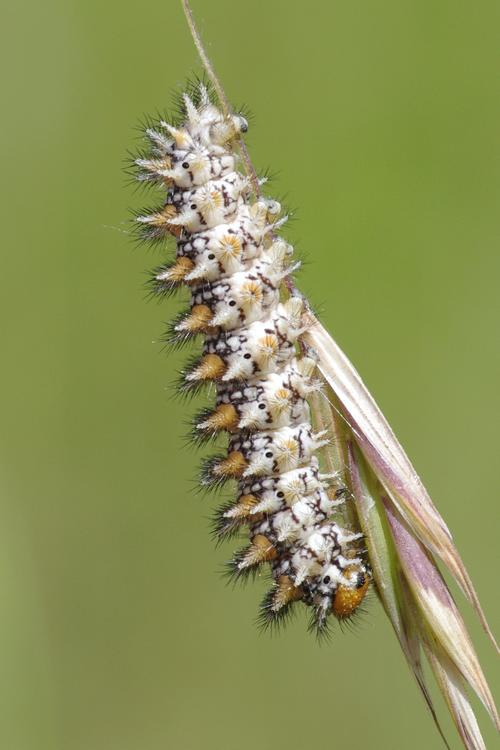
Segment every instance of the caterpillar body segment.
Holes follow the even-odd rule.
[[[205,88],[201,85],[196,98],[183,97],[184,123],[175,126],[164,122],[145,131],[150,149],[136,160],[137,179],[165,189],[164,205],[136,217],[144,239],[156,242],[172,235],[176,240],[176,258],[152,271],[150,292],[162,298],[182,287],[189,291],[190,307],[171,323],[166,339],[173,346],[202,337],[201,354],[182,372],[180,390],[194,393],[205,385],[215,385],[215,403],[196,416],[191,430],[196,443],[227,434],[227,451],[204,462],[200,479],[202,486],[218,488],[230,480],[237,485],[235,500],[218,509],[212,528],[218,540],[245,533],[248,542],[234,554],[227,568],[232,579],[244,579],[267,567],[273,583],[261,606],[260,621],[266,627],[286,620],[300,602],[310,609],[312,626],[321,634],[331,618],[348,619],[361,604],[371,580],[360,533],[345,521],[344,505],[348,493],[336,474],[322,472],[318,457],[329,436],[313,426],[308,398],[321,389],[314,358],[300,351],[299,343],[305,330],[302,298],[283,294],[283,280],[300,265],[292,261],[293,247],[275,234],[287,218],[282,216],[279,202],[253,195],[251,180],[241,172],[234,144],[249,125],[241,115],[226,116],[211,102]]]

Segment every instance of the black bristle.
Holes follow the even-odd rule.
[[[265,192],[266,187],[270,186],[277,178],[280,173],[276,170],[272,170],[270,166],[268,166],[263,169],[259,169],[258,175],[259,179],[264,179],[267,181],[263,185],[263,189]]]
[[[222,488],[226,483],[232,479],[231,477],[220,476],[214,475],[214,469],[216,465],[226,458],[226,454],[219,454],[203,460],[199,474],[199,479],[202,489],[209,491],[216,491]]]
[[[211,534],[218,544],[224,541],[227,541],[237,535],[250,519],[236,518],[228,518],[223,515],[235,506],[235,502],[228,502],[216,510],[211,519]]]
[[[159,207],[151,207],[144,209],[132,209],[132,219],[131,223],[132,229],[132,233],[136,240],[137,244],[141,245],[145,244],[154,246],[163,244],[164,245],[173,238],[172,233],[164,226],[156,226],[138,221],[139,217],[159,213],[164,209],[164,204]]]
[[[190,429],[188,436],[191,442],[198,446],[199,446],[213,442],[222,435],[226,435],[225,431],[221,430],[200,429],[196,426],[202,423],[214,413],[214,407],[207,407],[202,410],[197,412],[190,423]]]
[[[292,600],[277,610],[272,607],[276,591],[276,587],[272,587],[266,594],[260,605],[259,612],[257,619],[257,625],[261,631],[268,631],[276,633],[282,630],[293,618],[297,611],[297,607],[293,606],[298,603]]]
[[[186,381],[185,377],[187,372],[183,371],[179,372],[176,380],[171,383],[170,388],[171,394],[182,401],[189,401],[200,395],[204,390],[206,386],[212,384],[205,381]]]
[[[178,123],[184,122],[186,117],[186,110],[183,98],[184,92],[193,100],[194,105],[198,107],[201,102],[200,84],[203,84],[206,89],[211,102],[216,102],[217,98],[211,82],[205,73],[201,76],[193,73],[187,80],[183,86],[181,91],[173,91],[171,96],[172,106],[174,113],[174,120]],[[175,124],[170,120],[168,120],[169,124]]]
[[[190,308],[179,313],[173,320],[167,322],[165,331],[160,338],[160,341],[164,343],[167,348],[171,350],[176,350],[195,340],[199,333],[182,330],[178,331],[175,327],[190,313]]]
[[[319,642],[325,642],[330,640],[332,636],[331,622],[332,618],[329,615],[331,609],[317,605],[313,605],[308,626],[308,632],[314,634]]]
[[[235,113],[243,117],[249,124],[249,125],[255,121],[255,115],[248,105],[246,103],[242,103],[234,109]]]
[[[157,190],[164,198],[165,180],[163,177],[152,172],[144,171],[144,168],[137,164],[137,159],[146,160],[158,158],[160,155],[150,148],[142,148],[133,152],[128,150],[123,171],[127,177],[127,183],[134,187],[134,193],[144,189],[149,191],[151,189]]]
[[[176,292],[184,286],[183,282],[178,282],[158,279],[157,276],[165,272],[174,265],[175,261],[161,265],[149,273],[149,277],[145,285],[149,297],[154,297],[167,298]]]
[[[362,603],[352,612],[348,616],[338,617],[336,619],[342,632],[352,633],[357,631],[359,627],[363,626],[369,614],[369,608],[373,595],[373,587],[370,586]]]
[[[264,564],[260,562],[253,565],[242,568],[239,567],[239,565],[248,551],[249,547],[247,546],[237,551],[231,560],[227,562],[224,568],[224,575],[226,578],[228,584],[246,583],[250,581],[254,581],[262,566]]]
[[[173,383],[173,389],[176,394],[182,397],[190,398],[195,396],[202,392],[206,386],[212,386],[214,381],[210,380],[188,380],[186,379],[189,374],[193,372],[200,363],[200,357],[198,353],[190,357],[180,373],[179,371],[177,380]]]

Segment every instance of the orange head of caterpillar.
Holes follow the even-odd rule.
[[[346,619],[353,615],[362,602],[367,592],[369,585],[369,576],[365,566],[358,564],[347,566],[343,574],[347,583],[340,583],[335,593],[332,604],[332,613],[339,619]]]

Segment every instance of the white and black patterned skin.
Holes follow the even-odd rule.
[[[304,331],[302,320],[303,304],[300,298],[283,296],[282,281],[296,266],[291,263],[293,248],[278,236],[280,206],[275,201],[253,196],[250,180],[239,171],[234,142],[248,127],[242,116],[224,116],[211,102],[203,85],[194,100],[184,95],[185,122],[176,128],[165,123],[146,131],[150,144],[149,154],[136,160],[139,180],[166,187],[165,204],[152,213],[137,217],[145,238],[157,241],[172,233],[177,239],[176,260],[155,270],[152,291],[164,295],[185,284],[190,291],[190,308],[171,325],[170,339],[174,344],[201,334],[204,338],[201,357],[186,370],[181,388],[187,392],[208,381],[216,383],[215,407],[202,413],[192,429],[197,439],[216,437],[223,431],[229,434],[227,454],[207,461],[200,481],[209,486],[236,479],[237,500],[219,510],[215,530],[221,538],[246,529],[250,543],[236,554],[229,567],[232,577],[243,577],[268,563],[274,583],[263,604],[261,616],[266,625],[282,619],[298,600],[312,608],[312,623],[322,632],[331,613],[341,619],[350,616],[364,597],[369,577],[360,534],[350,531],[341,517],[346,492],[331,475],[321,474],[317,454],[328,438],[312,428],[307,397],[320,387],[314,378],[315,360],[300,354],[298,344]]]

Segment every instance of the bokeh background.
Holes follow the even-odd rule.
[[[233,546],[214,550],[207,520],[214,502],[193,493],[198,456],[182,442],[189,408],[172,399],[167,388],[184,355],[167,355],[155,341],[179,303],[145,303],[144,271],[159,261],[158,251],[136,248],[129,237],[129,209],[148,201],[127,189],[122,169],[127,150],[136,148],[139,117],[169,104],[171,94],[199,66],[178,1],[28,0],[3,9],[3,188],[0,577],[0,746],[6,750],[273,750],[321,747],[436,749],[442,747],[376,599],[354,633],[337,633],[330,645],[318,646],[300,618],[277,639],[260,635],[252,622],[263,587],[229,590],[218,572]],[[235,105],[246,103],[255,114],[247,140],[257,166],[277,173],[271,190],[297,209],[288,236],[308,261],[298,280],[363,376],[410,455],[455,536],[493,625],[498,627],[498,397],[499,151],[498,40],[500,9],[496,0],[387,0],[372,2],[194,0],[193,7],[217,68]],[[493,652],[468,610],[466,614],[493,688],[499,684]],[[496,740],[483,710],[477,708],[489,748]],[[460,746],[448,719],[443,718],[453,749]]]

